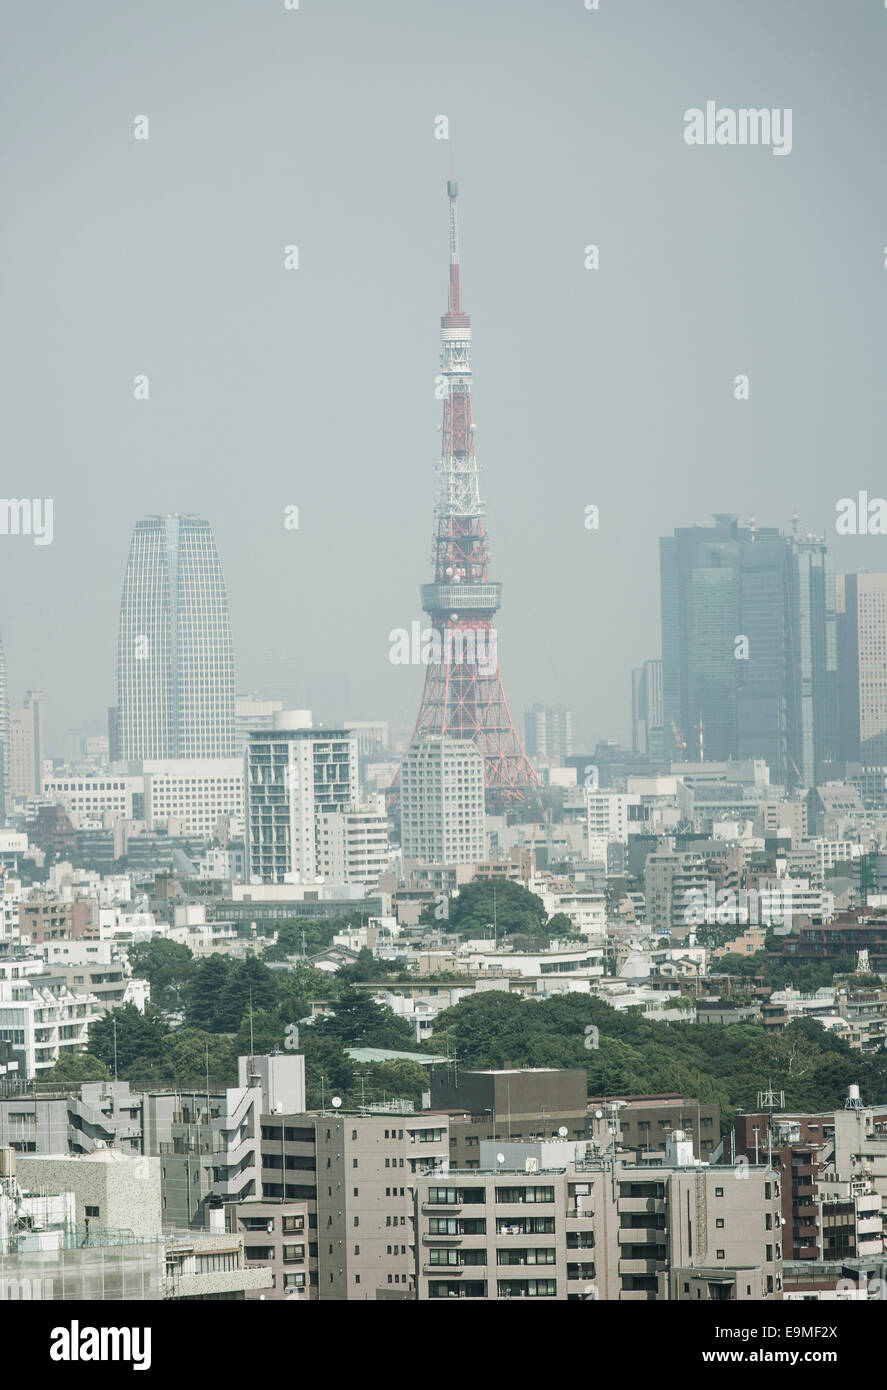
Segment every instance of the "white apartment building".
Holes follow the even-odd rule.
[[[615,841],[627,844],[629,833],[629,806],[640,805],[640,795],[605,791],[599,791],[585,788],[587,803],[586,811],[587,823],[587,834],[589,838],[598,837],[605,838],[608,843]]]
[[[246,748],[250,732],[273,727],[274,714],[284,708],[282,700],[264,699],[256,694],[235,696],[235,740],[237,753],[242,756]]]
[[[34,1077],[52,1068],[63,1053],[85,1051],[88,1040],[88,1029],[104,1012],[95,999],[84,993],[75,993],[65,987],[54,993],[38,984],[39,976],[31,975],[20,980],[0,978],[0,1039],[10,1043],[15,1050],[23,1054],[25,1076]]]
[[[592,891],[588,892],[577,890],[571,893],[548,892],[542,891],[541,895],[544,906],[549,915],[562,913],[569,917],[577,933],[595,939],[603,939],[606,933],[606,903],[604,894]]]
[[[326,880],[338,883],[361,883],[373,886],[388,868],[390,855],[386,814],[384,810],[357,806],[333,812],[322,812],[318,817],[318,840],[319,872]]]
[[[101,823],[107,813],[128,820],[134,819],[133,797],[143,793],[144,781],[142,776],[104,773],[92,775],[54,774],[44,781],[43,798],[61,804],[68,813]]]
[[[313,729],[310,711],[280,711],[274,714],[274,728],[251,733],[246,752],[248,878],[254,884],[276,884],[312,881],[321,876],[320,816],[343,811],[359,803],[357,739],[345,729]]]
[[[401,769],[400,787],[401,841],[404,858],[421,860],[437,864],[474,863],[485,860],[484,759],[471,741],[430,734],[413,742],[404,758]]]
[[[228,818],[230,832],[235,835],[243,834],[244,818],[244,768],[240,758],[220,759],[180,759],[147,761],[143,764],[145,797],[145,820],[148,831],[164,827],[171,819],[179,822],[183,833],[212,837],[220,818]]]
[[[348,721],[344,727],[356,737],[359,754],[365,757],[372,756],[380,748],[387,748],[389,744],[389,725],[387,721]]]
[[[0,876],[0,943],[10,941],[18,937],[19,925],[19,905],[23,896],[22,886],[20,880],[5,876]]]

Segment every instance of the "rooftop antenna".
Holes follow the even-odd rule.
[[[785,1106],[784,1091],[774,1092],[771,1082],[768,1078],[767,1088],[758,1092],[758,1108],[767,1112],[768,1121],[767,1128],[768,1167],[772,1167],[772,1113],[778,1107],[783,1110]]]

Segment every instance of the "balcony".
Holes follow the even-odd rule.
[[[656,1275],[665,1268],[665,1261],[646,1259],[619,1259],[618,1270],[620,1276],[627,1275]]]
[[[665,1198],[647,1197],[626,1197],[618,1199],[618,1210],[620,1214],[665,1214],[667,1207]]]
[[[664,1243],[666,1235],[664,1228],[637,1228],[619,1227],[617,1238],[619,1245],[632,1245],[647,1244],[652,1245]]]

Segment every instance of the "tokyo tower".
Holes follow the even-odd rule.
[[[430,618],[438,649],[427,667],[422,702],[413,737],[444,735],[472,740],[485,759],[486,809],[494,814],[538,806],[539,780],[529,761],[511,719],[500,674],[494,616],[501,603],[501,584],[488,578],[487,541],[483,524],[484,507],[480,497],[471,402],[471,332],[469,316],[463,311],[457,207],[458,188],[451,166],[448,184],[450,256],[448,310],[441,320],[441,374],[437,382],[443,393],[442,447],[438,468],[437,525],[433,548],[434,581],[421,587],[422,608]]]

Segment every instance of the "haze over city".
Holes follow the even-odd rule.
[[[435,139],[435,117],[448,117],[461,193],[464,295],[474,328],[474,417],[495,578],[503,584],[499,654],[514,711],[538,699],[570,704],[582,742],[629,735],[630,669],[659,654],[657,539],[720,511],[826,535],[838,569],[880,568],[878,539],[835,535],[835,502],[864,488],[877,496],[882,418],[884,164],[881,17],[862,6],[724,4],[713,28],[708,4],[654,4],[479,7],[469,3],[308,6],[294,11],[193,0],[185,26],[177,4],[20,7],[7,17],[1,112],[19,138],[4,148],[4,182],[18,213],[4,225],[3,437],[11,495],[54,498],[53,544],[3,538],[0,613],[14,701],[29,687],[45,691],[50,750],[60,754],[68,727],[100,728],[113,701],[117,612],[130,535],[140,516],[197,511],[213,524],[231,604],[238,690],[262,690],[270,660],[283,652],[293,670],[290,703],[307,704],[312,675],[349,682],[353,717],[382,717],[409,734],[421,690],[421,672],[390,665],[388,632],[421,617],[416,586],[426,581],[439,421],[437,324],[445,291],[447,142]],[[795,112],[790,158],[751,148],[694,148],[683,141],[685,111],[715,97],[726,106],[784,106]],[[736,374],[750,376],[749,401],[734,400]],[[299,506],[299,531],[284,530],[285,506]],[[584,529],[587,505],[600,507],[600,530]],[[299,246],[299,270],[284,270],[286,246]],[[600,247],[600,269],[583,267],[588,244]],[[134,379],[149,376],[150,399],[135,400]],[[138,116],[150,117],[150,139],[133,138]]]

